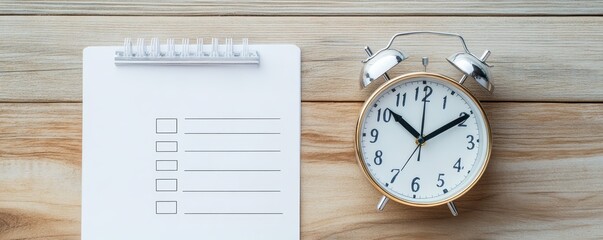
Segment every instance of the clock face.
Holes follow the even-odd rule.
[[[357,125],[356,144],[357,153],[360,164],[369,179],[383,194],[399,202],[415,206],[432,206],[446,203],[459,197],[475,184],[485,169],[490,156],[491,142],[489,127],[485,114],[476,99],[469,95],[465,89],[451,79],[440,75],[423,73],[416,73],[402,76],[388,82],[379,88],[366,102]]]

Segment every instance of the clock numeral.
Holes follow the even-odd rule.
[[[406,97],[406,93],[405,93],[401,95],[399,92],[396,96],[397,97],[396,100],[396,107],[400,106],[399,105],[401,96],[402,96],[402,106],[404,107],[405,105]]]
[[[383,111],[383,115],[382,117],[384,122],[389,122],[391,120],[392,114],[390,109],[388,108],[387,108]],[[379,108],[377,114],[377,122],[379,122],[381,120],[382,110],[383,109]]]
[[[463,121],[457,125],[460,127],[466,127],[468,126],[464,124],[466,120]],[[463,112],[462,112],[458,115],[461,116],[468,115],[467,113]]]
[[[382,156],[383,154],[381,150],[377,150],[375,153],[374,162],[377,165],[381,165],[383,160],[382,161]]]
[[[453,168],[457,170],[457,172],[460,172],[461,168],[462,170],[461,162],[461,158],[459,158],[455,163],[453,167]]]
[[[443,109],[446,109],[447,96],[444,96],[443,99]]]
[[[412,180],[411,185],[411,190],[414,192],[418,192],[420,188],[419,182],[417,181],[421,179],[418,177],[416,177]]]
[[[396,178],[400,172],[400,169],[392,169],[391,172],[395,172],[395,173],[390,182],[390,184],[393,184],[396,179]]]
[[[423,99],[421,100],[424,102],[429,102],[428,97],[432,94],[433,90],[430,86],[425,86],[423,89],[423,90],[425,93],[425,95]],[[418,100],[419,88],[420,87],[416,87],[415,90],[415,101],[417,101]]]
[[[438,187],[443,187],[445,183],[444,179],[442,177],[446,174],[442,173],[439,173],[438,178],[438,183],[435,185]]]
[[[471,135],[467,135],[467,137],[465,138],[469,139],[468,143],[471,145],[466,147],[468,148],[466,149],[470,150],[474,149],[475,145],[476,144],[472,141],[474,141],[474,137]]]
[[[372,129],[371,131],[371,135],[374,139],[370,141],[370,143],[374,143],[377,142],[379,133],[377,129]]]
[[[433,91],[431,87],[429,86],[425,86],[423,90],[425,93],[425,95],[423,99],[421,100],[424,102],[431,102],[428,99],[428,98],[432,93]]]

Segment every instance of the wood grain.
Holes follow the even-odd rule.
[[[0,3],[0,14],[21,15],[27,14],[34,15],[40,14],[57,15],[121,15],[184,16],[262,15],[280,16],[285,15],[343,15],[378,16],[441,15],[584,15],[603,15],[603,1],[564,1],[560,0],[548,1],[496,1],[492,0],[484,1],[396,1],[392,0],[378,1],[347,1],[339,0],[331,1],[309,0],[305,1],[249,0],[203,1],[189,1],[131,0],[118,2],[107,0],[85,1],[58,0],[50,1],[29,0],[25,1],[9,0]]]
[[[603,186],[600,175],[603,169],[603,104],[541,103],[499,103],[485,103],[494,135],[494,146],[492,159],[483,178],[473,190],[456,202],[461,216],[452,218],[445,206],[430,208],[413,208],[390,203],[382,213],[375,212],[375,204],[380,196],[365,179],[356,163],[353,151],[353,134],[360,103],[302,103],[302,238],[307,239],[377,239],[430,238],[465,239],[472,238],[543,239],[558,238],[567,239],[602,238],[603,211],[601,207]],[[79,239],[81,184],[81,103],[5,103],[0,106],[0,239]]]
[[[304,163],[302,183],[303,206],[316,211],[302,211],[302,235],[309,238],[356,239],[444,238],[449,239],[546,239],[555,238],[564,239],[601,238],[603,234],[600,230],[602,210],[599,206],[603,199],[600,193],[603,187],[599,172],[603,169],[603,126],[603,105],[592,104],[488,103],[485,107],[491,121],[494,138],[493,156],[485,175],[474,189],[456,202],[461,215],[456,218],[451,217],[446,207],[419,209],[389,203],[384,213],[375,212],[375,206],[380,196],[363,177],[355,161],[352,149],[354,123],[360,104],[305,104],[302,154]],[[339,116],[336,125],[329,124],[332,115]]]
[[[81,198],[81,104],[0,104],[0,239],[79,239]]]
[[[603,91],[603,27],[603,1],[539,1],[429,1],[288,1],[263,0],[189,1],[128,0],[124,1],[8,0],[0,2],[0,181],[0,239],[80,239],[81,179],[81,52],[84,47],[96,45],[119,45],[124,37],[217,37],[250,38],[252,43],[294,43],[302,49],[302,122],[301,235],[306,239],[603,239],[603,201]],[[377,50],[397,31],[432,30],[461,33],[477,56],[487,48],[494,52],[490,58],[496,91],[494,95],[488,95],[471,81],[468,86],[485,104],[494,135],[493,156],[486,173],[474,189],[457,201],[461,216],[453,218],[445,207],[413,208],[390,203],[382,213],[374,211],[379,195],[364,178],[355,160],[353,149],[353,136],[356,118],[362,103],[376,86],[363,90],[358,89],[358,78],[366,44]],[[420,57],[430,56],[429,70],[457,78],[461,76],[443,58],[461,49],[455,40],[416,37],[400,41],[394,44],[412,57],[391,75],[421,70]]]
[[[472,81],[467,85],[484,101],[542,101],[603,102],[603,83],[598,76],[603,76],[602,59],[603,49],[603,19],[594,17],[540,18],[476,18],[453,17],[448,18],[422,17],[355,18],[343,17],[319,19],[303,17],[283,17],[276,21],[269,17],[183,18],[179,17],[159,18],[135,17],[0,17],[0,63],[3,72],[0,76],[0,101],[32,102],[81,101],[81,53],[83,48],[92,45],[119,45],[123,37],[143,37],[160,36],[189,37],[202,36],[210,32],[223,36],[241,37],[247,36],[257,43],[294,43],[302,48],[302,100],[307,101],[363,101],[375,87],[360,91],[358,81],[361,65],[360,61],[366,57],[362,47],[367,44],[376,49],[384,45],[394,31],[425,29],[458,32],[463,34],[472,50],[479,53],[488,47],[493,52],[488,62],[494,66],[492,70],[496,91],[490,96]],[[411,57],[391,74],[422,70],[419,51],[432,58],[428,71],[443,73],[458,79],[462,75],[443,59],[450,54],[462,50],[457,41],[438,38],[411,38],[398,44],[408,44],[404,49]],[[484,34],[481,28],[466,28],[467,22],[477,22],[489,27],[488,34]],[[192,23],[200,28],[189,28]],[[114,26],[121,26],[118,31]]]

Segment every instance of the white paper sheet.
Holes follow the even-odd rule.
[[[152,239],[299,239],[300,157],[300,50],[294,45],[251,45],[261,56],[261,66],[115,66],[113,60],[116,47],[89,47],[84,50],[83,71],[83,139],[82,235],[83,240]]]

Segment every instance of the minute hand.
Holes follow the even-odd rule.
[[[461,123],[467,119],[469,118],[469,114],[463,113],[461,116],[443,126],[439,128],[431,133],[427,135],[422,139],[419,140],[421,144],[436,136],[453,127]]]

